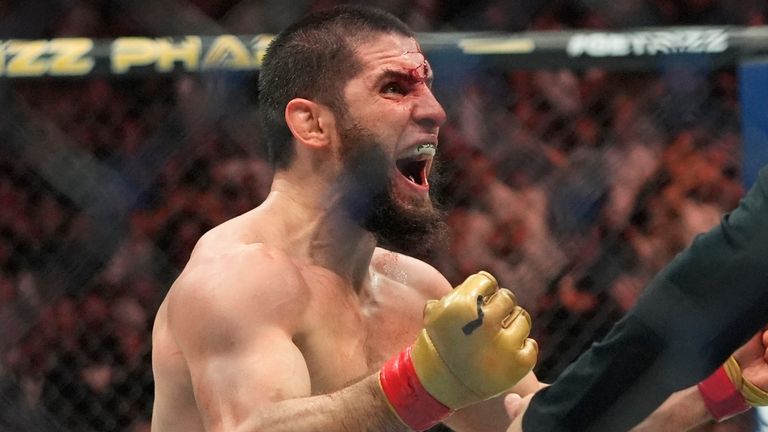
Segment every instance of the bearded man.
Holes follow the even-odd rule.
[[[308,16],[285,30],[269,46],[259,77],[259,100],[265,128],[270,137],[269,154],[275,173],[270,193],[260,206],[211,230],[201,238],[159,310],[153,331],[153,368],[156,392],[152,424],[153,431],[253,430],[270,431],[378,431],[424,429],[443,421],[457,430],[503,430],[510,423],[499,399],[493,405],[498,415],[486,416],[488,408],[479,402],[499,394],[526,377],[518,391],[527,394],[539,387],[531,371],[537,356],[536,342],[528,338],[531,320],[508,289],[499,288],[493,275],[480,271],[455,290],[441,274],[425,262],[392,250],[420,251],[438,244],[446,232],[441,213],[430,197],[430,174],[438,144],[438,131],[447,116],[431,91],[432,71],[411,30],[388,13],[366,8],[346,6]]]
[[[528,396],[542,387],[532,372],[538,345],[528,337],[531,325],[529,314],[517,305],[514,295],[485,271],[472,275],[455,289],[429,264],[394,250],[407,250],[415,255],[439,244],[446,230],[440,212],[430,197],[430,173],[438,146],[438,133],[447,116],[431,91],[433,72],[411,30],[391,14],[367,8],[343,6],[309,15],[279,34],[268,47],[259,76],[260,107],[269,141],[269,156],[275,173],[270,193],[261,205],[207,232],[197,243],[188,262],[159,309],[153,330],[153,367],[155,390],[152,430],[156,432],[235,431],[386,431],[425,430],[441,422],[458,431],[503,431],[510,425],[502,396],[506,391]]]

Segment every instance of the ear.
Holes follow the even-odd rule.
[[[329,109],[323,105],[303,98],[295,98],[288,102],[285,111],[285,117],[286,123],[296,140],[305,145],[315,148],[319,148],[327,146],[331,141],[331,135],[334,122],[333,115]]]

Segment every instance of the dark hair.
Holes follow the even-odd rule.
[[[326,104],[337,114],[346,112],[342,91],[345,84],[360,72],[361,66],[355,54],[355,49],[359,44],[383,33],[394,33],[411,37],[415,35],[404,23],[394,16],[381,10],[360,6],[342,5],[331,9],[310,14],[279,33],[266,50],[259,76],[259,101],[261,118],[268,137],[268,155],[273,168],[280,169],[288,167],[293,158],[294,152],[291,133],[286,124],[284,116],[285,107],[291,99],[300,97]]]

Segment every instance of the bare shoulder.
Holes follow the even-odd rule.
[[[447,279],[435,268],[426,262],[410,256],[381,248],[377,248],[373,257],[372,266],[377,272],[406,285],[415,290],[426,299],[438,299],[450,292],[452,288]]]
[[[169,322],[177,329],[203,322],[209,332],[219,331],[229,334],[235,329],[250,326],[274,325],[289,331],[298,324],[306,307],[308,289],[297,266],[284,252],[261,243],[250,244],[222,243],[204,237],[196,246],[187,265],[170,289],[167,300]]]

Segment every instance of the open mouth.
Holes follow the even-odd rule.
[[[396,164],[401,174],[407,179],[413,183],[423,186],[427,184],[427,160],[398,160]]]
[[[396,161],[396,165],[400,173],[410,182],[423,187],[428,186],[428,180],[427,180],[432,158],[436,151],[436,145],[432,144],[420,144],[411,150],[403,157]]]

